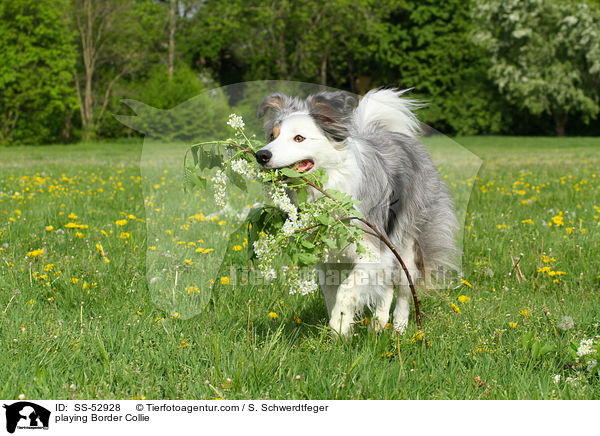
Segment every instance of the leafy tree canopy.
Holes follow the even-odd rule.
[[[481,26],[474,39],[489,51],[491,62],[489,74],[502,94],[514,103],[536,114],[551,113],[555,121],[557,135],[564,135],[568,116],[578,112],[588,118],[596,115],[600,110],[600,14],[599,7],[582,2],[543,0],[478,0],[474,14]]]

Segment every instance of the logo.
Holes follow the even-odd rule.
[[[6,410],[6,428],[9,433],[14,433],[16,428],[23,429],[48,429],[50,416],[51,412],[43,407],[31,402],[22,401],[7,405],[2,405]]]

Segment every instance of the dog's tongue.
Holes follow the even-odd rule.
[[[300,162],[297,167],[297,171],[302,172],[310,170],[314,165],[312,161],[308,160],[303,160],[305,161]]]

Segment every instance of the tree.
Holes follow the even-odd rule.
[[[501,127],[500,111],[496,102],[498,97],[490,80],[486,80],[487,58],[485,51],[474,44],[469,36],[473,28],[471,13],[472,1],[450,0],[442,2],[435,0],[383,0],[383,5],[378,11],[378,16],[370,22],[370,54],[365,57],[371,58],[374,85],[394,85],[404,88],[413,88],[412,96],[422,99],[428,104],[420,113],[421,120],[446,133],[456,133],[465,134],[497,132]]]
[[[326,2],[315,0],[276,0],[272,1],[256,0],[204,0],[196,3],[191,19],[184,24],[185,42],[182,46],[186,57],[193,63],[210,68],[222,84],[261,79],[301,80],[354,89],[354,80],[359,75],[356,66],[364,52],[360,41],[366,42],[366,20],[369,1],[333,0]]]
[[[600,15],[598,7],[582,2],[543,0],[479,0],[474,14],[481,26],[474,39],[489,51],[492,64],[488,72],[501,92],[510,101],[534,114],[550,113],[554,119],[557,136],[564,136],[569,114],[578,113],[587,118],[595,116],[600,110]]]
[[[107,109],[114,86],[121,78],[138,70],[149,61],[154,32],[153,28],[148,29],[142,26],[144,19],[140,15],[146,6],[153,9],[154,5],[149,2],[136,3],[131,0],[72,0],[72,15],[75,27],[79,37],[79,60],[75,80],[83,130],[83,137],[86,141],[95,133]]]
[[[0,47],[2,47],[2,62],[0,62],[0,143],[16,142],[25,143],[36,143],[56,141],[64,138],[63,133],[70,113],[76,106],[76,99],[72,84],[75,59],[72,34],[66,29],[64,17],[68,5],[62,0],[13,0],[0,2]]]

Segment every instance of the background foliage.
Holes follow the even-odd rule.
[[[4,61],[0,67],[0,143],[47,143],[127,136],[135,134],[110,115],[127,111],[119,102],[124,98],[139,100],[161,109],[169,109],[210,88],[250,80],[279,79],[311,82],[362,93],[378,85],[414,88],[413,95],[429,103],[420,115],[423,121],[446,134],[486,134],[490,133],[600,135],[598,86],[600,78],[600,1],[538,0],[503,2],[492,0],[436,2],[432,0],[332,0],[324,4],[315,0],[93,0],[14,0],[0,3],[0,47]],[[250,100],[239,86],[226,97],[231,108]]]

